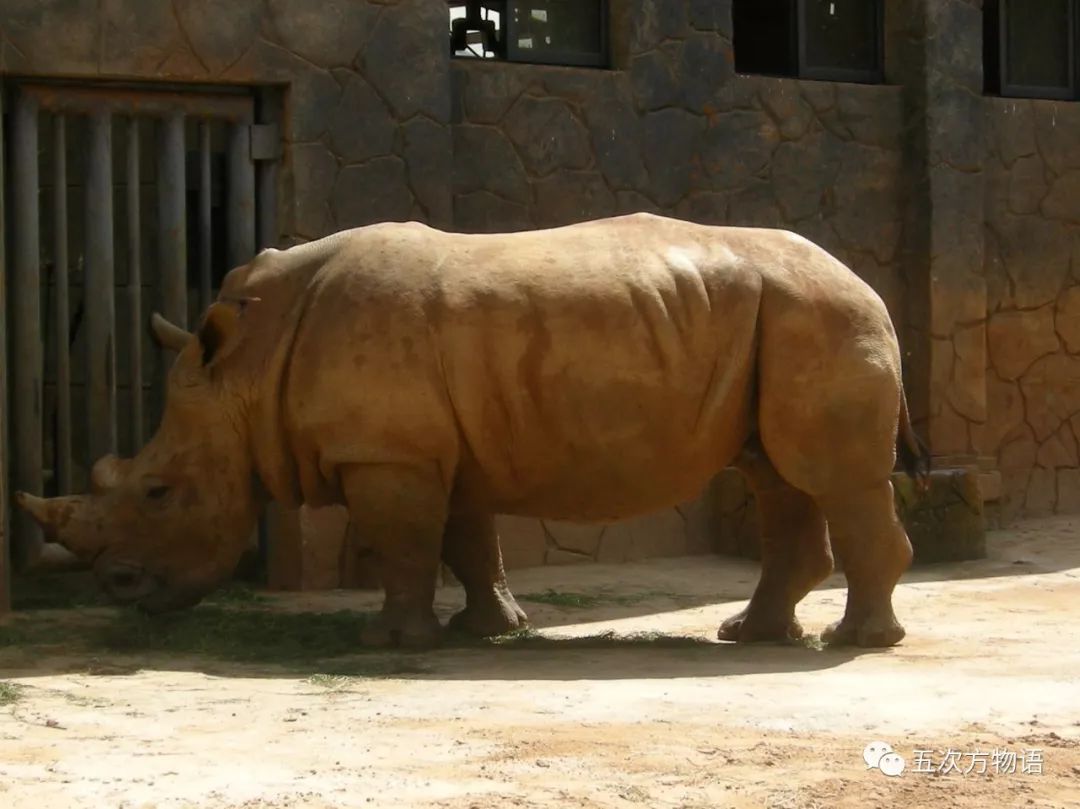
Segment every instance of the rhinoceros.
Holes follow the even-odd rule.
[[[499,513],[565,520],[609,522],[692,499],[723,467],[737,466],[756,495],[762,535],[762,576],[747,607],[721,624],[719,638],[743,642],[799,637],[795,605],[833,570],[833,550],[841,560],[848,585],[846,611],[822,636],[829,643],[887,647],[905,636],[891,606],[894,587],[912,559],[911,545],[895,511],[890,477],[899,458],[911,475],[925,475],[926,455],[910,425],[895,330],[881,298],[841,262],[806,239],[785,230],[706,226],[654,215],[637,214],[530,232],[472,235],[445,232],[417,223],[385,223],[354,229],[284,250],[269,249],[230,273],[194,335],[155,316],[152,327],[160,343],[179,352],[168,376],[166,408],[157,433],[133,459],[102,458],[93,466],[90,494],[44,499],[20,492],[18,499],[51,537],[88,562],[113,598],[157,612],[192,605],[229,576],[242,555],[266,497],[290,506],[342,504],[378,557],[385,597],[381,613],[363,627],[363,643],[428,645],[441,635],[432,600],[441,560],[464,586],[467,604],[450,625],[482,636],[507,632],[527,621],[507,586],[493,516]]]

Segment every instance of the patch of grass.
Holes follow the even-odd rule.
[[[206,605],[191,610],[158,616],[148,616],[133,610],[120,611],[116,619],[101,629],[95,644],[117,653],[162,652],[177,655],[202,655],[230,661],[295,662],[357,653],[364,614],[347,610],[330,613],[293,613],[264,610],[245,610]]]
[[[270,601],[267,597],[246,585],[238,583],[234,583],[217,591],[205,599],[204,603],[213,605],[217,604],[226,605],[241,605],[264,604]]]
[[[0,681],[0,707],[13,704],[22,698],[22,687],[16,684],[4,681]]]
[[[331,693],[337,693],[348,689],[354,682],[354,678],[346,675],[317,673],[310,676],[305,681],[311,685]]]
[[[13,580],[12,606],[14,610],[22,612],[38,610],[57,610],[104,606],[108,604],[108,599],[100,589],[91,574],[86,572],[67,573],[32,573],[17,577]]]
[[[528,593],[517,597],[521,600],[566,608],[586,609],[605,605],[632,606],[652,599],[661,598],[680,600],[680,595],[658,591],[649,591],[622,594],[596,593],[591,594],[559,591],[549,589],[539,593]]]
[[[597,606],[603,602],[600,596],[581,593],[556,591],[551,588],[541,593],[530,593],[519,596],[521,600],[569,608],[589,608]]]
[[[565,650],[604,648],[639,648],[643,646],[662,648],[686,649],[711,648],[717,644],[706,638],[666,634],[658,632],[641,632],[626,634],[617,634],[611,630],[589,635],[570,637],[548,637],[528,628],[520,631],[489,639],[488,644],[507,648]]]

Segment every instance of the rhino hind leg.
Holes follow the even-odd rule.
[[[778,473],[757,442],[753,441],[741,453],[735,464],[746,479],[755,496],[760,525],[762,574],[748,606],[723,622],[718,631],[718,639],[743,642],[780,642],[801,638],[803,631],[795,616],[795,605],[811,590],[832,572],[833,562],[824,515],[813,498],[789,485]]]
[[[443,560],[463,586],[466,594],[466,607],[451,618],[449,627],[479,637],[491,637],[527,626],[527,617],[514,598],[507,584],[493,514],[452,514],[447,522],[443,537],[442,554]]]
[[[912,561],[912,546],[895,511],[892,483],[887,479],[862,490],[853,487],[841,494],[817,497],[828,519],[833,548],[843,567],[849,588],[844,616],[823,632],[822,639],[831,645],[856,645],[864,647],[885,647],[894,645],[904,638],[905,630],[897,620],[892,607],[892,594],[896,584]]]
[[[442,629],[434,613],[433,606],[443,529],[446,518],[446,499],[437,473],[398,465],[371,465],[348,467],[341,476],[351,520],[377,555],[385,596],[382,612],[365,622],[360,640],[366,646],[427,648],[440,643]]]

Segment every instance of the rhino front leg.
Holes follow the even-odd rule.
[[[450,627],[480,637],[499,635],[527,625],[527,616],[516,602],[507,584],[493,514],[450,514],[443,537],[442,556],[454,575],[462,584],[466,593],[466,607],[451,618]]]
[[[364,625],[361,639],[364,645],[424,648],[435,645],[441,640],[441,627],[433,611],[434,594],[447,509],[447,497],[435,468],[427,469],[391,464],[370,464],[350,467],[342,473],[342,483],[351,519],[377,555],[385,596],[383,611]]]
[[[821,509],[811,496],[792,487],[778,473],[760,445],[755,441],[744,449],[735,463],[754,493],[758,513],[761,539],[761,577],[748,606],[722,623],[718,633],[718,639],[744,642],[765,641],[781,641],[800,638],[804,632],[794,613],[796,604],[812,589],[832,572],[833,564],[825,518]]]

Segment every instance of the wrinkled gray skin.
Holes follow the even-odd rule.
[[[921,459],[904,403],[897,338],[882,300],[842,264],[806,240],[781,230],[707,227],[641,213],[545,231],[488,235],[447,234],[415,223],[364,227],[284,251],[269,250],[231,273],[194,336],[156,320],[157,338],[180,352],[169,377],[166,413],[154,439],[132,460],[103,459],[95,467],[89,495],[42,500],[22,493],[18,498],[54,538],[91,564],[113,597],[157,611],[192,604],[229,576],[248,542],[264,495],[291,506],[345,503],[353,523],[377,553],[386,599],[381,616],[365,628],[366,643],[427,645],[440,635],[432,604],[439,560],[447,562],[466,589],[467,605],[452,623],[477,635],[508,631],[526,621],[507,587],[492,518],[496,513],[569,520],[611,520],[667,507],[693,497],[720,469],[735,463],[757,494],[763,535],[763,576],[748,607],[721,625],[720,638],[745,641],[798,637],[795,604],[832,569],[833,551],[843,558],[849,589],[846,613],[824,636],[833,643],[890,646],[905,634],[892,611],[891,590],[911,560],[911,547],[894,511],[890,478],[899,450],[910,469]]]

